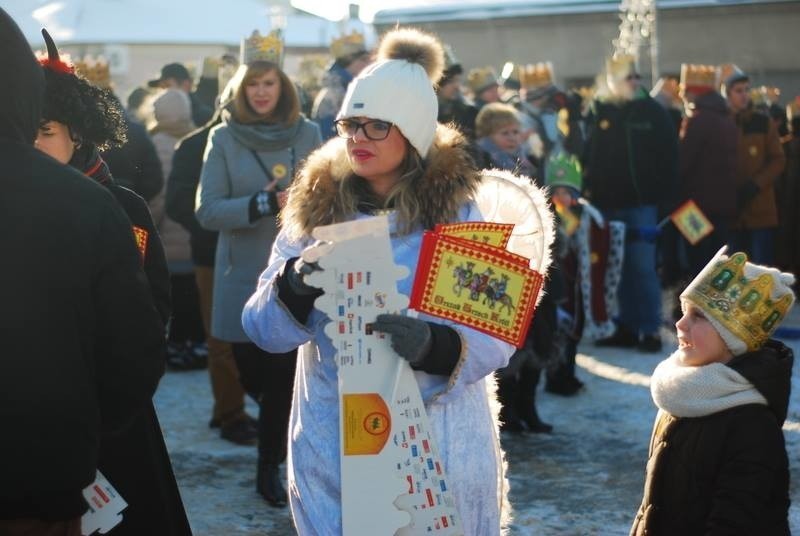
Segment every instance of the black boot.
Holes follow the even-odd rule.
[[[259,463],[257,469],[256,488],[258,493],[272,506],[278,508],[286,507],[288,500],[287,494],[282,484],[279,469],[279,465],[268,463]]]
[[[597,340],[594,346],[604,347],[635,348],[639,342],[638,334],[635,334],[624,326],[620,325],[619,324],[614,334],[606,338]]]
[[[520,433],[524,431],[524,427],[515,407],[515,402],[517,386],[517,380],[515,376],[504,377],[501,373],[498,373],[498,400],[501,404],[500,419],[500,427],[501,431],[516,433]]]
[[[523,368],[520,372],[520,382],[516,400],[517,412],[529,431],[535,433],[548,433],[552,432],[553,426],[541,420],[538,414],[535,401],[536,391],[541,373],[541,369],[527,368]]]

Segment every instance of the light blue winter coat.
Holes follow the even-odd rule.
[[[260,347],[270,352],[286,352],[300,345],[289,434],[290,440],[288,462],[290,502],[298,534],[329,536],[341,534],[338,390],[336,351],[322,329],[329,320],[321,311],[314,309],[305,324],[298,323],[277,295],[276,278],[287,260],[298,256],[311,241],[307,238],[292,240],[284,228],[275,242],[267,268],[260,276],[257,289],[244,308],[242,320],[246,333]],[[431,427],[446,469],[467,535],[500,535],[501,514],[507,506],[497,426],[489,407],[494,397],[492,372],[507,365],[513,346],[480,332],[436,318],[419,315],[424,320],[449,324],[461,335],[462,351],[459,362],[450,377],[415,372],[429,415]],[[316,195],[311,204],[326,204],[317,198],[335,192],[336,173],[344,156],[343,143],[338,151],[331,141],[320,152],[328,155],[312,155],[300,181],[309,187],[295,190],[292,196]],[[422,235],[422,229],[406,235],[396,234],[395,214],[390,214],[394,263],[407,267],[410,275],[397,283],[399,292],[409,296],[418,260]],[[460,143],[448,148],[440,131],[436,149],[428,159],[427,174],[438,173],[454,178],[461,172],[479,176],[476,172],[463,168],[468,162],[450,153],[463,147]],[[468,201],[457,208],[451,221],[481,221],[482,217],[474,205]],[[441,194],[440,184],[418,192],[420,196]],[[315,208],[304,208],[308,214],[314,214]],[[361,213],[350,218],[367,217]]]

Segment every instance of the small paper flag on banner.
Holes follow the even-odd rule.
[[[572,236],[578,228],[580,224],[580,219],[567,207],[565,207],[559,203],[554,203],[556,211],[559,217],[560,224],[568,236]]]
[[[420,256],[410,302],[410,308],[438,317],[448,319],[473,328],[520,347],[523,345],[543,280],[542,275],[528,267],[529,260],[500,248],[441,234],[426,232],[423,238]]]
[[[465,222],[467,223],[447,224],[437,224],[433,232],[443,235],[451,236],[485,244],[493,247],[504,248],[506,247],[514,229],[514,224],[505,224],[485,222]]]
[[[695,245],[715,230],[713,225],[693,200],[690,199],[683,204],[670,215],[670,219],[679,231],[687,240],[691,245]]]

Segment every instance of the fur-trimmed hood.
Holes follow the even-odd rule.
[[[341,183],[353,175],[347,158],[346,140],[335,137],[311,155],[290,189],[287,205],[282,212],[282,225],[293,240],[310,235],[314,227],[344,221],[352,215],[346,213],[339,195]],[[456,221],[459,210],[474,194],[481,180],[481,175],[467,149],[468,143],[462,134],[452,127],[438,124],[435,138],[424,166],[424,172],[415,191],[420,201],[419,223],[426,229],[432,229],[436,224]]]

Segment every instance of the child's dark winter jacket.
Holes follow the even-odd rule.
[[[768,405],[750,404],[738,406],[702,417],[677,418],[663,411],[659,412],[652,435],[643,500],[631,531],[634,536],[645,535],[788,535],[789,475],[787,456],[781,427],[787,415],[793,357],[792,351],[778,341],[769,341],[762,349],[735,357],[728,366],[746,378],[766,400]]]

